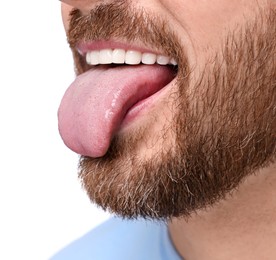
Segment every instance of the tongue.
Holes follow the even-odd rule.
[[[79,154],[91,157],[101,157],[107,152],[112,138],[120,126],[128,110],[138,102],[154,94],[170,82],[173,76],[171,70],[165,66],[142,66],[126,66],[111,68],[98,67],[78,76],[68,89],[63,98],[59,110],[59,130],[65,144],[71,149]]]

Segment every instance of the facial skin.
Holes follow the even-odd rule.
[[[160,0],[118,1],[66,0],[62,6],[63,21],[74,56],[78,78],[66,93],[59,110],[59,128],[65,143],[73,150],[83,155],[80,162],[80,177],[91,200],[105,209],[128,218],[171,219],[170,232],[176,247],[185,259],[261,259],[264,251],[272,257],[266,259],[276,259],[269,250],[275,241],[273,222],[267,220],[276,217],[274,196],[276,184],[275,176],[275,98],[276,71],[275,67],[276,33],[275,0],[257,0],[164,1]],[[90,130],[98,119],[93,108],[89,114],[87,102],[100,107],[105,98],[97,97],[98,101],[86,97],[98,92],[89,88],[105,88],[108,75],[116,75],[112,80],[118,84],[117,75],[124,70],[128,75],[136,73],[137,69],[105,66],[92,67],[87,65],[84,58],[75,50],[79,42],[92,42],[97,40],[125,44],[163,54],[176,59],[178,63],[176,77],[155,97],[150,105],[140,111],[134,119],[121,121],[104,148],[96,150],[87,144],[93,143],[97,146],[100,135],[92,136]],[[252,230],[251,226],[272,230],[268,236],[263,235],[258,247],[243,246],[245,240],[249,246],[257,242],[251,240],[260,234]],[[219,234],[214,233],[219,222]],[[85,120],[78,119],[85,114]],[[246,240],[241,234],[248,234]],[[242,231],[239,227],[249,227]],[[69,16],[73,8],[77,9]],[[263,212],[268,213],[264,219]],[[94,79],[88,76],[93,73]]]
[[[104,208],[123,216],[131,218],[140,216],[161,219],[182,216],[188,216],[194,211],[209,206],[224,198],[227,193],[236,188],[243,178],[274,161],[275,157],[275,90],[275,14],[272,10],[273,1],[208,1],[140,1],[136,3],[124,1],[66,1],[78,10],[70,17],[71,8],[63,3],[63,20],[74,55],[78,75],[90,69],[75,48],[80,41],[106,40],[129,41],[136,46],[142,46],[159,51],[175,58],[178,63],[178,72],[176,77],[150,107],[140,113],[138,117],[115,132],[106,154],[96,158],[87,152],[80,162],[80,175],[90,198]],[[66,128],[62,115],[68,108],[67,102],[63,102],[60,109],[60,129]],[[81,99],[81,93],[69,91],[65,99]],[[74,120],[75,116],[69,116],[73,123],[69,130],[80,123]],[[88,21],[90,10],[93,18]],[[85,127],[80,127],[80,136]],[[66,137],[62,129],[62,135],[66,142]],[[85,113],[82,109],[78,114]]]

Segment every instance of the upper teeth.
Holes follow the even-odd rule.
[[[160,65],[172,65],[176,66],[177,62],[173,59],[163,55],[158,55],[151,53],[142,53],[138,51],[132,50],[128,50],[126,51],[122,49],[103,49],[101,50],[97,50],[86,53],[86,61],[89,65],[110,64],[120,64],[137,65],[141,63],[151,65],[156,63]]]

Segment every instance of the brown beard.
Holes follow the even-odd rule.
[[[116,4],[100,5],[88,15],[83,15],[76,9],[71,14],[71,21],[68,39],[73,51],[78,74],[88,69],[83,59],[74,49],[78,41],[117,38],[124,38],[130,41],[141,40],[146,44],[161,48],[167,55],[178,58],[177,91],[169,98],[174,98],[173,116],[169,123],[165,123],[161,135],[163,139],[158,141],[165,145],[149,159],[143,159],[137,152],[140,142],[147,143],[151,124],[146,124],[135,132],[115,136],[106,155],[101,158],[82,157],[79,166],[80,171],[79,175],[91,200],[106,209],[123,217],[132,218],[141,217],[155,219],[164,219],[181,216],[189,216],[192,212],[212,205],[222,199],[240,184],[245,177],[275,161],[276,97],[275,89],[276,83],[275,57],[276,45],[276,14],[271,9],[268,14],[262,11],[262,20],[259,16],[255,22],[245,28],[240,28],[240,32],[229,34],[213,63],[206,64],[205,69],[197,83],[192,85],[190,79],[192,72],[188,74],[189,67],[184,49],[179,40],[163,21],[131,8],[120,1]]]

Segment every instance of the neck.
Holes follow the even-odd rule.
[[[211,208],[194,214],[188,219],[173,219],[169,225],[169,228],[172,240],[176,248],[182,257],[187,260],[198,260],[202,259],[223,260],[237,259],[250,260],[264,259],[269,260],[276,259],[276,173],[276,164],[275,164],[248,177],[233,194],[229,195],[227,199],[220,202]]]

